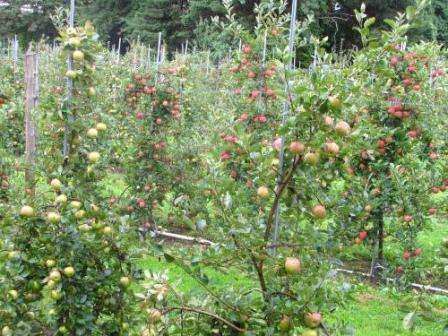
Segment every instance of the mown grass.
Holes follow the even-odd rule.
[[[377,289],[361,284],[354,284],[353,300],[349,300],[339,307],[331,314],[324,318],[329,325],[339,325],[343,331],[340,335],[379,336],[411,336],[432,336],[443,335],[443,314],[448,318],[448,298],[432,296],[434,302],[439,311],[434,317],[436,321],[431,321],[418,317],[413,331],[405,331],[402,326],[402,320],[408,312],[401,307],[405,301],[415,294],[409,293],[399,293],[387,288]],[[181,291],[189,293],[202,290],[196,281],[175,264],[168,263],[154,258],[148,257],[139,263],[140,267],[155,272],[166,272],[170,280],[177,284],[176,288]],[[252,282],[237,273],[230,271],[224,274],[212,269],[206,269],[206,273],[215,289],[224,290],[229,284],[250,287]]]
[[[338,307],[334,313],[327,318],[331,321],[346,324],[347,331],[352,330],[354,335],[371,336],[398,336],[396,335],[430,336],[443,335],[444,321],[443,314],[448,314],[448,311],[440,311],[435,321],[426,320],[420,315],[416,320],[414,329],[411,331],[404,331],[402,324],[403,319],[407,312],[400,309],[400,305],[401,299],[406,295],[392,295],[385,291],[360,287],[355,295],[355,300],[350,302],[344,306]],[[438,300],[438,304],[448,306],[448,300],[441,297]]]

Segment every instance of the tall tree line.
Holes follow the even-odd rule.
[[[88,19],[93,21],[103,39],[112,45],[116,45],[120,37],[132,40],[139,38],[143,42],[154,45],[160,31],[164,36],[164,40],[172,48],[177,48],[188,39],[200,46],[210,46],[213,38],[214,47],[219,48],[219,33],[209,22],[211,17],[225,15],[225,9],[221,0],[77,0],[78,12],[78,19],[82,21]],[[299,16],[303,18],[311,14],[316,18],[312,28],[316,34],[329,36],[329,48],[349,47],[359,42],[353,28],[355,22],[353,12],[365,2],[368,14],[377,17],[379,23],[385,18],[394,16],[397,11],[402,11],[415,0],[299,0]],[[69,0],[2,0],[4,4],[0,8],[0,36],[20,35],[24,43],[44,37],[52,39],[56,36],[56,30],[51,19],[52,14],[60,7],[67,7]],[[448,0],[432,0],[428,8],[424,27],[413,35],[418,39],[435,39],[443,43],[448,42]],[[251,26],[254,21],[254,8],[261,0],[233,0],[235,13],[242,23]]]

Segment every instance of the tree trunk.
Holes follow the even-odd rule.
[[[376,245],[372,254],[371,276],[370,279],[372,284],[378,284],[380,275],[384,266],[384,223],[383,214],[380,208],[379,211],[375,213],[375,222],[376,220],[378,231],[377,229]]]

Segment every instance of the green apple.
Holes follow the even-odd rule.
[[[30,218],[30,217],[34,216],[34,209],[30,206],[23,206],[20,210],[20,216]]]
[[[83,52],[79,50],[75,50],[72,55],[73,59],[74,60],[78,62],[80,62],[84,60],[84,54]]]

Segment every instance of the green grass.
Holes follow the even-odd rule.
[[[165,262],[152,257],[149,257],[139,262],[139,267],[155,272],[168,272],[169,278],[179,282],[179,286],[177,287],[179,290],[189,292],[198,287],[198,282],[191,277],[181,268],[174,264]],[[204,271],[210,280],[210,284],[216,288],[222,289],[231,283],[236,283],[240,286],[249,288],[251,282],[246,278],[235,272],[229,271],[226,275],[220,272],[210,268],[209,268]]]
[[[419,316],[416,321],[414,330],[412,332],[403,330],[402,321],[407,312],[399,310],[400,304],[400,296],[394,296],[384,291],[366,288],[362,292],[359,288],[358,292],[355,296],[355,300],[342,307],[338,307],[334,313],[328,317],[329,321],[342,323],[346,324],[355,331],[355,335],[370,336],[394,336],[398,335],[429,336],[443,335],[443,324],[441,320],[434,322],[426,320]],[[448,306],[448,301],[441,298],[440,305]],[[444,312],[448,315],[448,310]]]
[[[355,331],[353,335],[366,336],[412,336],[432,336],[443,335],[443,325],[439,318],[444,314],[448,317],[448,298],[440,297],[433,297],[440,311],[437,315],[438,321],[434,322],[418,317],[415,324],[414,332],[405,331],[402,327],[402,321],[407,312],[399,309],[403,302],[410,297],[413,293],[398,293],[388,289],[377,289],[361,284],[354,286],[353,299],[340,306],[330,316],[325,316],[325,320],[331,325],[340,325],[343,329]],[[153,258],[147,258],[138,264],[143,268],[155,272],[166,272],[172,282],[177,283],[176,288],[181,291],[186,292],[198,291],[202,290],[194,280],[178,266]],[[206,273],[212,285],[219,290],[225,290],[226,286],[230,284],[245,287],[252,285],[249,280],[236,273],[230,271],[224,274],[212,269],[207,269]],[[350,335],[349,333],[339,335]]]

